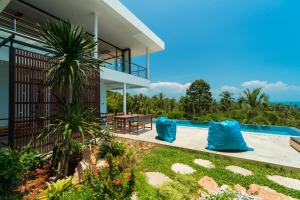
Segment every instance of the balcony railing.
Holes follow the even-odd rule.
[[[147,78],[147,68],[137,64],[123,60],[121,55],[122,49],[119,48],[99,38],[99,44],[105,44],[110,50],[103,48],[99,48],[99,57],[103,62],[103,66],[117,71],[127,73],[139,77],[143,78]],[[38,23],[30,22],[32,21],[14,15],[10,13],[3,11],[0,15],[0,27],[28,36],[39,39],[39,28]]]

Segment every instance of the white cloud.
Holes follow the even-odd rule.
[[[226,91],[228,91],[234,93],[240,90],[237,88],[238,87],[225,85],[221,87],[220,90],[221,92]]]
[[[182,84],[177,82],[166,82],[158,81],[160,82],[151,83],[149,88],[134,89],[133,93],[140,93],[151,96],[157,94],[161,92],[165,94],[165,95],[169,97],[173,97],[177,98],[186,94],[186,90],[190,85],[192,83],[186,83]]]

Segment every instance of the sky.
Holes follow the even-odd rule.
[[[152,82],[149,89],[139,89],[134,92],[150,95],[163,92],[169,97],[178,97],[185,94],[186,89],[195,79],[203,79],[210,84],[214,97],[218,98],[221,91],[228,90],[238,96],[244,88],[262,87],[264,92],[269,95],[271,101],[300,101],[300,0],[294,0],[122,0],[123,3],[155,33],[165,42],[166,49],[162,52],[151,54],[150,59],[151,66],[150,74]],[[135,60],[141,63],[141,58]]]

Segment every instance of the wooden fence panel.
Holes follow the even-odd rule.
[[[38,137],[43,129],[50,123],[49,118],[53,115],[56,110],[57,104],[55,96],[51,94],[50,90],[46,85],[49,62],[49,57],[48,56],[20,49],[14,49],[15,58],[14,71],[15,72],[14,79],[14,86],[15,90],[14,99],[14,116],[13,145],[15,149],[20,149],[31,141],[33,146],[40,149],[41,151],[46,152],[52,150],[55,139],[53,135],[47,140],[43,140]],[[94,109],[99,113],[99,93],[100,84],[99,73],[91,73],[89,76],[89,82],[87,90],[82,96],[82,101]],[[61,138],[61,136],[57,134],[56,138]]]

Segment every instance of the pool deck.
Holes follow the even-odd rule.
[[[207,142],[208,129],[204,128],[197,128],[178,126],[177,129],[177,139],[172,143],[165,142],[160,140],[156,139],[156,135],[155,124],[153,130],[144,132],[138,135],[131,134],[125,133],[118,133],[117,136],[129,139],[137,140],[161,144],[206,152],[213,154],[229,156],[234,158],[238,158],[261,162],[268,163],[278,166],[288,167],[289,168],[300,169],[300,153],[296,151],[296,150],[289,146],[289,136],[267,134],[251,133],[243,132],[243,135],[248,145],[249,146],[254,148],[254,151],[246,152],[220,152],[212,151],[205,149]]]

